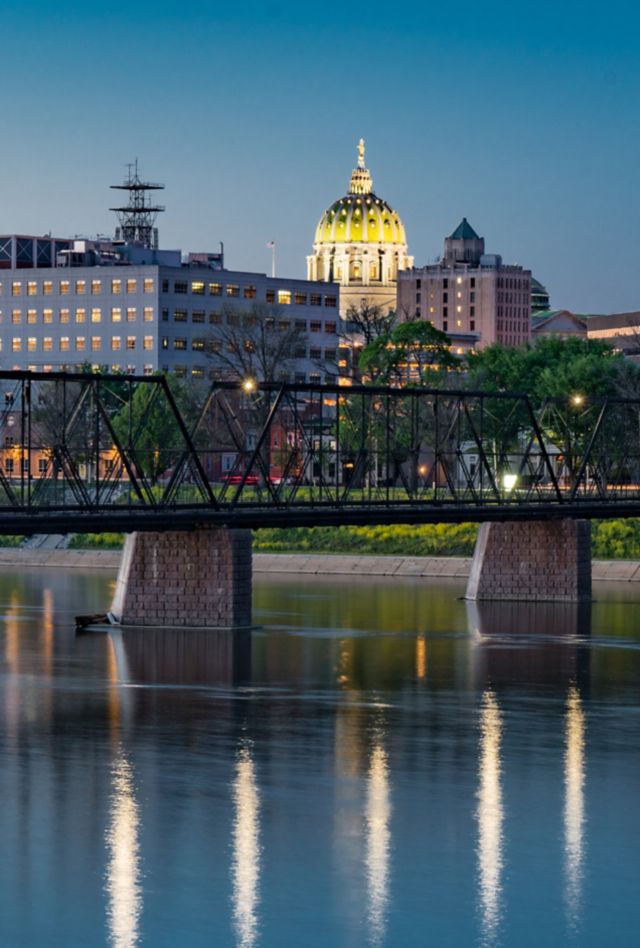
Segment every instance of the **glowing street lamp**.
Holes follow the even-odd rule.
[[[241,386],[245,393],[250,394],[256,390],[257,386],[255,379],[248,377],[242,381]]]
[[[571,402],[574,407],[580,407],[584,402],[584,395],[577,393],[571,396]]]

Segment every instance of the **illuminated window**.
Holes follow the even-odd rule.
[[[173,348],[176,350],[187,350],[187,340],[184,338],[176,338],[173,342]]]
[[[126,290],[128,294],[131,294],[137,292],[137,280],[134,278],[129,278],[126,282]]]
[[[456,326],[459,328],[463,327],[462,326],[462,320],[458,319],[456,321]]]
[[[205,322],[205,315],[204,311],[192,311],[192,322],[195,324],[201,324]]]
[[[70,289],[70,280],[60,280],[59,285],[59,291],[60,295],[69,295]]]
[[[291,304],[292,295],[290,290],[278,290],[278,303],[282,305],[287,305]]]
[[[179,322],[187,322],[187,310],[175,310],[173,315],[174,321]]]
[[[28,281],[27,286],[27,296],[33,296],[37,295],[38,290],[38,286],[36,281]]]
[[[256,299],[256,287],[253,285],[246,285],[243,289],[244,298],[252,299]]]
[[[20,324],[22,317],[22,311],[18,309],[12,310],[11,319],[12,324]]]
[[[202,338],[194,338],[192,341],[192,349],[195,351],[205,351],[205,340]]]
[[[69,341],[70,343],[69,337],[64,336],[59,339],[59,347],[61,351],[69,351]]]
[[[307,301],[307,294],[303,292],[294,292],[294,303],[297,305],[306,305]]]
[[[53,310],[49,308],[43,310],[43,324],[49,324],[53,323]]]
[[[114,363],[116,364],[112,364],[110,368],[112,373],[117,374],[121,371],[121,365],[118,363]]]
[[[112,351],[119,351],[121,348],[121,337],[117,336],[113,336],[111,340],[111,345]]]
[[[50,337],[43,337],[43,351],[47,352],[52,351],[53,347],[53,339]]]
[[[154,369],[152,364],[145,364],[143,368],[143,373],[146,377],[147,376],[153,375]]]
[[[17,352],[21,351],[22,347],[22,342],[21,337],[13,337],[12,342],[12,351]]]
[[[463,292],[459,291],[457,293],[457,298],[460,299],[462,298],[462,293]]]
[[[91,323],[101,323],[101,308],[92,308],[91,313]]]
[[[143,313],[143,317],[144,321],[152,322],[154,317],[154,312],[153,307],[144,307]]]
[[[234,284],[228,284],[226,288],[226,295],[229,297],[239,297],[239,286]]]
[[[194,366],[192,369],[192,377],[195,378],[200,379],[204,378],[204,368],[201,366]]]
[[[121,307],[112,307],[111,312],[111,321],[117,323],[121,322],[122,318],[122,311]]]
[[[161,344],[161,346],[163,350],[167,350],[169,347],[169,341],[168,337],[162,337]]]
[[[154,280],[151,278],[144,278],[143,283],[143,288],[145,293],[154,293]]]
[[[135,350],[136,346],[136,337],[134,336],[127,336],[127,341],[126,346],[128,350]]]
[[[37,351],[37,341],[35,337],[27,337],[27,351],[32,352]]]
[[[118,278],[114,278],[111,282],[111,290],[112,294],[116,295],[120,295],[122,291],[122,280]]]
[[[135,322],[137,315],[137,311],[136,307],[127,307],[127,322]]]
[[[153,336],[148,335],[143,337],[143,350],[149,350],[153,349]]]
[[[37,311],[34,309],[27,309],[27,323],[32,325],[37,323]]]
[[[86,292],[86,280],[76,280],[75,287],[75,291],[77,295],[84,295]]]
[[[191,288],[192,294],[199,295],[204,295],[205,291],[205,283],[202,281],[192,281]]]
[[[76,351],[85,351],[85,337],[77,336],[75,342],[75,347]]]
[[[462,309],[463,309],[461,305],[457,305],[459,306],[456,306],[456,310],[458,313],[462,313]]]
[[[456,279],[456,283],[458,284],[462,284],[463,281],[462,277],[458,276]]]
[[[59,321],[62,325],[70,322],[70,310],[67,308],[61,308],[59,311]]]
[[[13,281],[12,284],[11,295],[15,297],[22,295],[22,281]]]
[[[99,279],[93,279],[91,282],[91,295],[99,295],[102,291],[102,281]]]
[[[187,374],[186,366],[179,365],[175,366],[173,371],[175,376],[179,378],[185,378]]]
[[[77,308],[75,315],[75,323],[84,323],[85,321],[86,312],[84,308]]]
[[[209,295],[218,296],[222,295],[222,288],[221,284],[217,283],[209,283]]]
[[[101,336],[91,336],[91,350],[96,351],[100,350],[101,346]]]

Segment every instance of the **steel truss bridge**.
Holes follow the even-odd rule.
[[[414,523],[640,516],[640,400],[596,399],[579,392],[565,400],[551,399],[536,407],[522,394],[378,387],[220,382],[176,387],[163,376],[141,377],[73,373],[0,372],[0,534],[190,529],[197,524],[244,527]]]

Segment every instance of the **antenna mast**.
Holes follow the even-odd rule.
[[[122,184],[110,185],[112,189],[124,190],[129,192],[129,202],[127,206],[109,208],[117,214],[119,225],[116,229],[115,237],[129,242],[140,242],[143,246],[153,249],[158,249],[158,230],[154,225],[158,214],[166,209],[163,205],[152,205],[148,192],[165,189],[163,184],[147,182],[141,180],[138,173],[138,162],[137,157],[134,163],[127,164],[127,177]]]

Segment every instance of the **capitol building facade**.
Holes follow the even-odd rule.
[[[399,216],[388,203],[374,193],[372,177],[365,165],[365,146],[362,138],[358,146],[358,163],[352,173],[347,194],[334,202],[323,214],[316,228],[312,254],[307,257],[307,278],[312,281],[333,282],[340,284],[340,314],[344,317],[351,306],[359,307],[363,303],[389,309],[396,307],[397,282],[399,272],[413,267],[413,258],[409,255],[404,227]]]

